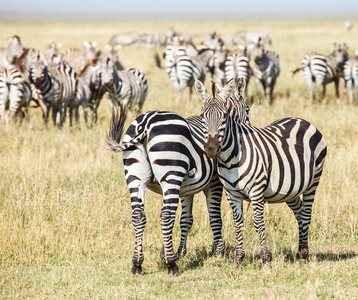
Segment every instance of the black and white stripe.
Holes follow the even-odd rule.
[[[351,57],[353,58],[348,59],[344,66],[344,78],[346,87],[348,90],[350,104],[355,104],[358,99],[357,100],[358,82],[358,55],[355,57]]]
[[[142,37],[140,33],[138,32],[132,31],[134,32],[120,33],[116,34],[112,36],[108,43],[108,44],[113,45],[127,46],[135,44],[139,48],[142,42]]]
[[[259,98],[260,82],[262,86],[265,94],[268,99],[269,104],[272,104],[273,96],[273,92],[275,84],[280,72],[279,60],[279,56],[275,52],[264,49],[263,44],[260,38],[256,44],[255,44],[253,49],[254,63],[252,67],[252,72],[255,77],[257,93],[257,97]]]
[[[344,43],[343,47],[340,45],[334,44],[335,48],[334,52],[328,56],[316,53],[311,53],[306,55],[302,61],[300,67],[293,71],[293,74],[301,70],[303,70],[304,77],[309,91],[309,95],[312,103],[315,99],[320,101],[319,90],[320,86],[323,86],[322,98],[324,98],[326,93],[326,84],[333,82],[335,83],[335,89],[337,100],[339,102],[339,78],[343,76],[343,69],[345,62],[348,60],[347,47]]]
[[[173,86],[177,94],[177,100],[180,100],[183,90],[188,86],[190,90],[190,100],[192,95],[192,90],[194,83],[195,79],[205,80],[206,73],[207,61],[201,59],[201,57],[194,58],[188,55],[187,55],[185,46],[168,45],[166,48],[163,56],[164,56],[166,64],[166,69],[169,76],[169,79]],[[162,68],[158,54],[157,53],[155,57],[158,68]]]
[[[261,31],[256,31],[258,32],[252,31],[241,31],[237,32],[235,36],[234,41],[236,44],[240,44],[240,42],[244,42],[247,45],[251,45],[249,44],[256,43],[259,39],[264,44],[272,44],[272,41],[270,35],[267,31],[263,30]]]
[[[139,70],[133,68],[129,68],[124,70],[117,70],[114,66],[113,62],[108,58],[101,66],[99,73],[102,86],[108,91],[112,108],[115,108],[117,104],[127,107],[134,112],[135,115],[140,115],[148,90],[148,83],[145,74]]]
[[[0,51],[0,71],[1,71],[6,68],[15,63],[16,58],[20,56],[24,49],[21,42],[21,38],[19,36],[15,35],[8,39],[9,43],[8,47],[6,48],[1,48]]]
[[[76,87],[77,83],[76,76],[76,72],[71,67],[64,63],[48,68],[43,61],[39,59],[32,63],[30,71],[31,83],[33,83],[35,87],[41,94],[41,98],[45,105],[44,118],[46,124],[49,116],[49,110],[52,109],[52,115],[54,124],[62,125],[64,120],[64,113],[68,103],[76,97]]]
[[[73,48],[67,49],[67,50],[64,54],[63,58],[63,62],[68,65],[72,67],[76,73],[79,73],[82,68],[89,62],[95,62],[98,60],[100,53],[96,51],[97,42],[92,42],[84,41],[83,46],[84,44],[84,49],[82,50],[77,48]]]
[[[218,174],[225,188],[233,210],[236,236],[236,261],[241,261],[244,256],[243,238],[241,230],[243,223],[243,200],[251,201],[254,212],[254,226],[259,235],[261,246],[261,255],[264,263],[268,262],[269,254],[265,240],[265,228],[263,215],[264,203],[277,203],[286,202],[295,215],[299,226],[299,256],[303,263],[308,260],[308,231],[311,220],[313,202],[322,172],[327,149],[321,133],[311,124],[305,120],[294,118],[286,118],[276,121],[264,128],[256,128],[249,123],[238,120],[231,111],[236,110],[245,110],[245,106],[238,106],[227,100],[230,95],[235,88],[235,83],[231,80],[222,93],[217,94],[213,89],[213,95],[208,94],[204,85],[196,80],[195,88],[198,95],[203,101],[202,113],[203,121],[203,129],[207,142],[204,148],[209,157],[218,159]],[[242,93],[245,86],[245,79],[239,79],[239,89]]]

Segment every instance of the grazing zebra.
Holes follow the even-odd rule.
[[[15,35],[8,39],[9,43],[8,47],[6,48],[1,48],[0,51],[0,71],[13,64],[16,59],[16,58],[20,56],[24,49],[21,42],[21,38],[19,36]]]
[[[138,116],[141,112],[148,90],[148,83],[145,74],[138,70],[131,68],[120,71],[116,70],[113,63],[109,58],[107,61],[102,63],[99,73],[101,83],[104,89],[108,91],[111,106],[115,109],[117,104],[127,107],[134,112],[134,114]]]
[[[166,68],[170,80],[177,94],[177,100],[180,100],[183,90],[187,87],[189,87],[190,91],[189,99],[191,99],[194,82],[195,79],[205,80],[206,72],[207,61],[201,59],[201,56],[194,58],[186,54],[186,50],[184,46],[168,45],[165,50],[164,55],[166,67],[162,67],[158,53],[156,53],[155,58],[157,66],[162,69]]]
[[[251,46],[239,46],[239,49],[228,53],[225,63],[225,79],[224,83],[226,84],[231,78],[237,79],[241,77],[245,78],[246,83],[245,90],[245,95],[247,98],[247,89],[248,85],[252,72],[249,62],[250,62],[250,56]],[[223,83],[220,84],[223,85]]]
[[[30,80],[41,93],[41,98],[45,104],[44,119],[45,123],[47,124],[50,109],[52,109],[52,115],[54,124],[57,125],[62,126],[64,119],[64,113],[69,102],[75,98],[76,94],[76,87],[77,83],[76,76],[77,76],[75,72],[69,65],[62,63],[49,68],[45,65],[43,61],[38,58],[38,59],[31,64],[30,73]]]
[[[0,120],[4,121],[7,123],[16,118],[19,114],[27,116],[27,107],[32,95],[31,90],[30,84],[27,82],[22,73],[16,65],[12,65],[0,72]],[[5,117],[5,108],[8,103],[8,113]],[[24,106],[26,112],[21,111]]]
[[[84,41],[83,45],[86,47],[82,50],[75,48],[71,48],[67,50],[63,57],[63,62],[68,65],[72,67],[76,73],[79,73],[80,71],[83,67],[85,65],[89,62],[95,62],[99,59],[100,52],[97,52],[95,48],[96,48],[97,44],[96,42],[92,42]]]
[[[315,97],[318,101],[320,99],[319,94],[319,88],[322,84],[323,87],[322,98],[324,98],[326,93],[326,84],[333,82],[335,83],[335,90],[338,103],[339,101],[339,78],[343,76],[343,68],[346,61],[348,60],[347,45],[343,43],[343,47],[334,43],[335,50],[331,55],[327,56],[321,54],[315,53],[311,53],[306,55],[302,61],[300,67],[293,71],[293,74],[303,69],[304,76],[309,92],[310,99],[313,104]]]
[[[108,43],[108,44],[113,45],[128,46],[134,44],[138,47],[140,47],[142,38],[140,33],[136,32],[129,32],[127,33],[121,33],[113,35]]]
[[[353,57],[347,60],[344,66],[344,76],[345,84],[348,90],[349,94],[349,100],[351,105],[357,101],[358,81],[358,55],[355,57]]]
[[[252,32],[244,31],[240,31],[236,33],[234,40],[235,43],[238,44],[242,41],[247,45],[254,43],[260,39],[262,44],[266,44],[266,43],[271,45],[272,43],[272,41],[270,35],[267,31]]]
[[[327,149],[322,135],[313,125],[302,119],[292,118],[286,118],[276,121],[264,128],[258,128],[240,120],[232,114],[232,110],[245,112],[248,106],[234,104],[227,99],[236,88],[234,82],[230,81],[226,87],[218,94],[213,87],[213,95],[209,95],[205,87],[200,81],[195,81],[195,87],[196,93],[203,102],[202,112],[203,130],[207,142],[204,148],[209,157],[217,160],[219,177],[227,192],[229,201],[233,209],[236,238],[236,259],[239,263],[244,258],[243,238],[241,230],[243,223],[243,200],[251,201],[254,212],[254,226],[260,238],[262,259],[264,264],[268,261],[269,255],[265,240],[265,228],[263,214],[264,202],[274,203],[286,202],[293,212],[297,220],[299,228],[299,261],[307,262],[309,255],[308,242],[307,240],[313,202],[322,171]],[[242,93],[245,87],[245,79],[239,79],[238,90]],[[302,201],[300,197],[302,193]]]
[[[253,48],[254,62],[252,69],[253,75],[254,73],[256,83],[257,95],[259,97],[260,82],[262,84],[264,91],[266,97],[268,98],[269,104],[272,104],[273,94],[274,87],[278,76],[280,72],[279,60],[279,56],[275,52],[267,50],[265,52],[261,38],[259,38],[255,44]]]

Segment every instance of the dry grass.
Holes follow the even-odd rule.
[[[77,298],[81,299],[96,298],[144,299],[191,298],[199,299],[230,298],[353,298],[358,294],[358,195],[358,157],[357,106],[336,106],[333,85],[327,88],[327,105],[310,105],[302,74],[291,77],[290,71],[299,65],[305,53],[312,51],[331,53],[333,42],[347,42],[351,50],[358,49],[358,40],[354,38],[354,31],[349,34],[344,31],[343,20],[308,21],[176,22],[170,25],[180,31],[189,31],[201,36],[207,31],[234,32],[244,29],[250,30],[265,29],[272,33],[273,49],[280,53],[281,71],[275,92],[276,98],[273,107],[253,105],[250,113],[251,123],[261,127],[283,116],[295,116],[307,119],[322,131],[328,145],[328,156],[314,206],[310,235],[311,263],[303,267],[295,263],[298,235],[296,221],[286,204],[268,206],[265,215],[268,245],[273,257],[270,267],[261,267],[259,240],[253,228],[252,207],[245,212],[245,245],[247,256],[242,266],[238,267],[230,260],[211,256],[212,236],[203,194],[196,196],[194,206],[194,224],[189,236],[187,256],[179,262],[181,276],[174,278],[168,277],[162,261],[162,240],[159,221],[161,197],[148,191],[146,202],[147,223],[144,241],[145,252],[144,276],[134,277],[130,276],[131,260],[134,243],[129,195],[124,179],[121,155],[112,154],[105,148],[105,136],[108,128],[110,112],[105,99],[101,105],[98,126],[88,131],[82,123],[82,130],[71,129],[66,126],[61,130],[54,128],[44,129],[39,111],[32,109],[30,122],[18,128],[0,128],[0,292],[1,298]],[[84,40],[96,40],[101,50],[112,34],[122,31],[137,30],[144,32],[167,31],[168,22],[1,22],[0,27],[0,39],[6,47],[6,38],[14,34],[22,35],[24,46],[44,48],[52,41],[62,42],[65,47],[81,47]],[[156,68],[151,49],[123,48],[119,54],[124,66],[140,68],[148,76],[149,92],[143,111],[159,109],[174,111],[186,117],[200,112],[201,102],[194,96],[190,103],[186,91],[181,102],[174,102],[175,95],[165,72]],[[231,251],[234,246],[232,212],[225,199],[222,206],[223,233],[226,244]],[[177,248],[179,241],[179,227],[176,221],[173,240]],[[254,91],[251,81],[250,92]]]

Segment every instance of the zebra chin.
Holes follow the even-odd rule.
[[[216,159],[220,152],[221,152],[221,148],[219,144],[217,135],[216,134],[213,138],[210,134],[206,144],[204,146],[204,150],[208,156],[212,159]]]

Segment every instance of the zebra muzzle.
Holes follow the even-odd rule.
[[[218,137],[217,135],[213,136],[209,135],[207,142],[204,146],[204,150],[209,157],[213,159],[214,159],[217,157],[221,150],[221,148],[218,141]]]

